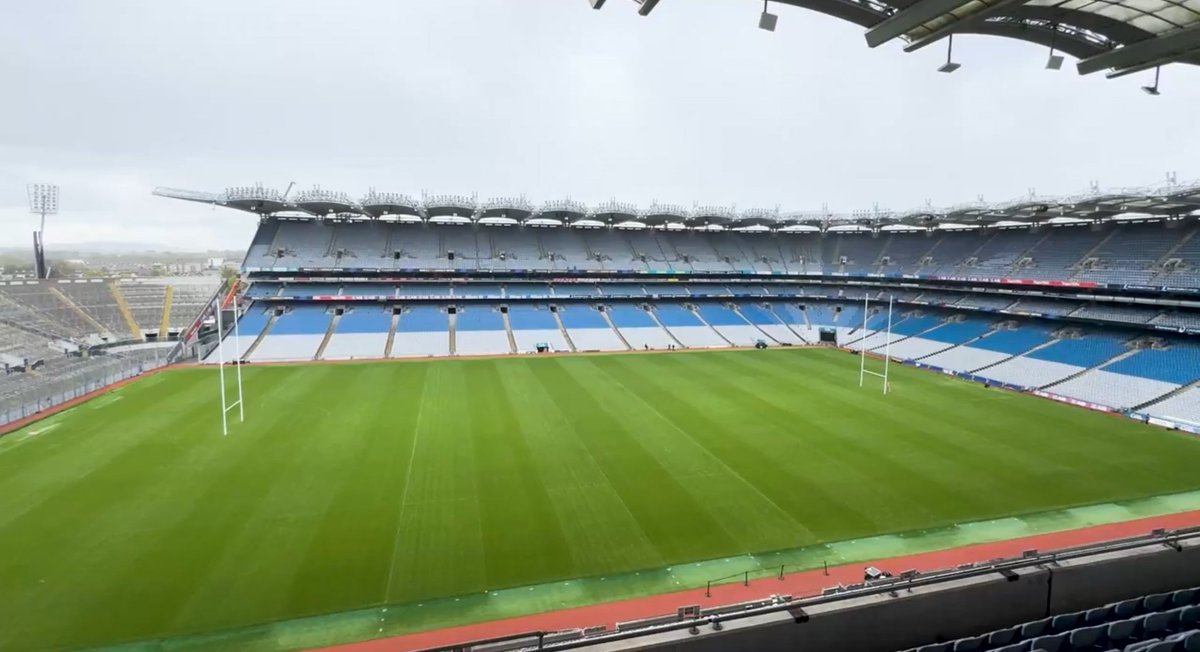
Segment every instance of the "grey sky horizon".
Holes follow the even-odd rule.
[[[192,249],[245,247],[256,223],[249,214],[152,197],[155,185],[213,191],[236,185],[323,187],[361,196],[368,188],[408,193],[477,193],[480,198],[525,195],[536,202],[570,197],[590,203],[608,200],[815,210],[898,209],[1020,197],[1031,187],[1048,196],[1081,192],[1094,180],[1108,187],[1158,184],[1170,170],[1182,180],[1200,178],[1195,106],[1200,106],[1200,69],[1177,65],[1164,68],[1159,98],[1138,92],[1152,72],[1115,80],[1075,75],[1072,60],[1059,72],[1043,71],[1046,49],[1027,43],[976,35],[955,40],[955,58],[964,68],[949,76],[935,71],[946,55],[940,44],[906,55],[898,43],[870,50],[857,26],[801,9],[778,5],[779,30],[773,35],[756,29],[761,4],[751,0],[666,0],[646,19],[626,0],[610,0],[602,11],[592,11],[585,0],[244,0],[116,1],[46,0],[12,5],[0,27],[0,82],[7,91],[0,105],[0,246],[24,246],[37,221],[27,210],[25,184],[48,181],[62,186],[62,210],[47,227],[47,246],[88,241],[145,242]]]

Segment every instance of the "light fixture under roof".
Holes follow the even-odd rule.
[[[758,25],[760,29],[771,32],[775,32],[778,20],[778,16],[769,12],[768,9],[768,1],[764,0],[763,10],[760,16],[759,23]]]
[[[936,70],[943,73],[953,73],[961,67],[961,64],[952,61],[953,39],[953,34],[950,34],[948,38],[948,42],[946,62]]]
[[[1142,86],[1141,90],[1147,94],[1152,96],[1156,96],[1160,95],[1159,86],[1159,82],[1161,66],[1155,68],[1154,84],[1150,86]]]

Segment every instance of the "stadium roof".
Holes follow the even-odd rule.
[[[977,202],[942,208],[928,206],[906,212],[877,209],[839,213],[827,211],[789,213],[776,209],[751,209],[740,212],[733,208],[699,206],[689,209],[680,206],[654,203],[646,210],[629,203],[610,201],[594,206],[570,199],[546,202],[539,208],[525,198],[490,200],[482,203],[470,195],[430,195],[418,202],[404,194],[369,192],[362,200],[354,201],[347,194],[317,189],[298,193],[293,200],[273,189],[254,186],[230,188],[220,194],[157,187],[154,195],[222,206],[261,215],[371,219],[385,216],[416,217],[422,219],[457,217],[475,221],[488,218],[503,218],[523,223],[533,220],[555,220],[567,225],[589,220],[606,224],[640,223],[649,226],[676,224],[695,227],[722,226],[728,228],[810,226],[825,228],[840,226],[882,227],[896,225],[924,227],[964,225],[979,226],[1040,223],[1055,220],[1101,221],[1126,216],[1180,217],[1200,213],[1200,182],[1182,184],[1170,182],[1160,187],[1102,190],[1096,187],[1083,194],[1054,198],[1031,195],[1018,200],[998,203]]]
[[[955,34],[982,34],[1017,39],[1039,44],[1078,58],[1077,71],[1085,75],[1108,69],[1108,77],[1116,77],[1176,62],[1200,65],[1200,0],[769,0],[774,3],[806,8],[861,25],[870,48],[901,38],[905,51],[913,51]],[[651,13],[644,7],[656,4],[636,0],[643,5],[641,14]],[[605,2],[592,0],[594,8],[600,8]]]

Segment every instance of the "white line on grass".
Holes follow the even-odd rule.
[[[423,383],[413,430],[413,440],[408,464],[405,476],[405,482],[401,497],[399,510],[391,553],[388,575],[388,580],[382,602],[386,603],[391,593],[396,561],[396,554],[399,547],[403,520],[409,489],[411,485],[411,479],[420,431],[420,424],[430,382],[431,384],[430,373],[428,370],[423,379]]]
[[[777,510],[794,523],[802,531],[807,534],[815,540],[820,540],[813,532],[802,524],[791,514],[782,508],[777,503],[730,466],[722,459],[710,451],[690,434],[676,424],[662,413],[654,406],[606,370],[597,365],[595,366],[599,371],[621,387],[672,428],[683,435],[708,456],[714,460],[734,477],[750,488]]]

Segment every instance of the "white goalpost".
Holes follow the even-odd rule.
[[[860,356],[860,387],[864,387],[866,375],[868,374],[882,378],[883,382],[883,394],[888,394],[890,387],[889,380],[890,358],[890,346],[892,339],[892,320],[894,300],[894,296],[889,296],[888,303],[888,315],[885,336],[884,367],[882,373],[866,369],[867,347],[861,345],[861,339],[859,348]],[[864,295],[863,332],[866,333],[869,316],[869,293]],[[867,338],[865,334],[863,339]]]
[[[244,413],[243,390],[240,359],[240,333],[238,307],[236,297],[233,303],[233,314],[234,322],[233,327],[234,355],[231,362],[227,363],[224,355],[225,341],[222,319],[223,310],[219,300],[217,304],[216,315],[218,339],[217,353],[219,374],[221,407],[222,407],[221,418],[222,432],[223,436],[228,436],[228,413],[236,407],[238,411],[239,422],[244,422]],[[231,364],[235,367],[236,373],[237,397],[233,402],[228,402],[225,378],[225,364]]]

